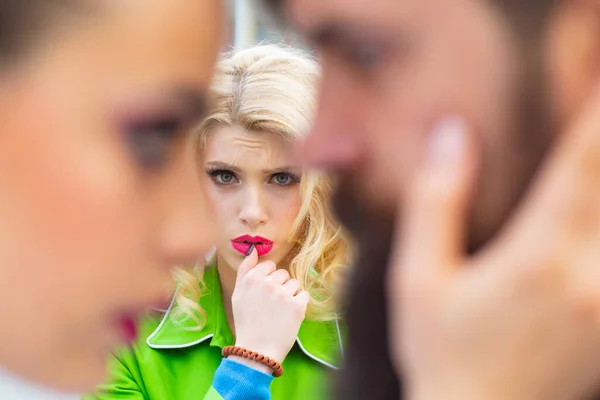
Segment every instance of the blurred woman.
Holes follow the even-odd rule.
[[[300,51],[274,46],[261,46],[228,55],[220,64],[212,90],[209,114],[197,133],[197,147],[200,172],[215,209],[218,228],[215,254],[206,266],[202,265],[192,271],[181,269],[176,273],[180,288],[167,314],[144,325],[144,340],[118,355],[113,365],[111,382],[99,388],[98,399],[199,399],[252,399],[267,398],[291,400],[329,399],[328,376],[340,365],[343,339],[336,302],[338,282],[349,258],[349,245],[329,208],[330,181],[321,174],[303,170],[295,161],[292,149],[310,124],[314,106],[314,90],[318,75],[317,63]]]
[[[136,316],[146,308],[162,303],[170,288],[170,267],[199,259],[212,242],[210,212],[197,184],[193,157],[184,132],[203,117],[206,92],[218,51],[222,12],[218,0],[77,1],[17,0],[0,3],[0,118],[3,127],[0,136],[0,302],[0,365],[15,373],[64,390],[88,390],[104,378],[106,358],[113,347],[136,337]]]

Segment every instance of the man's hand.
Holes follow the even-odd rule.
[[[474,256],[468,258],[464,253],[465,221],[474,186],[478,161],[476,149],[467,127],[457,119],[444,122],[432,137],[431,156],[423,169],[415,176],[402,210],[389,277],[388,298],[390,302],[391,340],[397,370],[407,379],[409,395],[416,400],[565,399],[584,398],[600,386],[600,91],[591,100],[587,109],[569,131],[564,134],[522,205],[495,240]]]

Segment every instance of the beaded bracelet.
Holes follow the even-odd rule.
[[[227,346],[223,348],[222,353],[223,357],[228,357],[231,355],[242,357],[262,364],[268,367],[273,370],[273,374],[272,374],[275,378],[280,377],[283,373],[283,368],[280,363],[268,357],[253,351],[243,348],[235,346]]]

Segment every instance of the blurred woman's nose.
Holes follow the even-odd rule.
[[[174,168],[172,174],[168,177],[167,184],[162,187],[166,211],[162,241],[162,245],[166,256],[172,266],[192,263],[196,262],[207,254],[214,243],[213,232],[215,232],[215,224],[210,202],[207,197],[207,193],[201,184],[196,169],[196,163],[190,159],[182,160],[178,168]]]
[[[248,184],[241,192],[240,201],[240,209],[239,218],[242,223],[251,229],[254,230],[267,222],[267,214],[266,210],[265,197],[258,185],[252,185]]]

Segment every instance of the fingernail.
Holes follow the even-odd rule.
[[[467,131],[466,126],[462,119],[458,118],[446,118],[438,123],[434,128],[429,139],[428,148],[428,154],[429,162],[433,164],[449,164],[458,162],[462,158],[467,140]]]
[[[248,250],[246,254],[246,257],[250,256],[252,253],[255,247],[255,246],[253,243]]]

